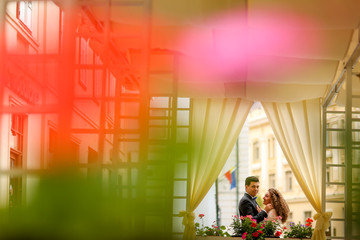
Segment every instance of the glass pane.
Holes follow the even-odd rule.
[[[150,108],[169,108],[169,97],[152,97],[150,101]]]
[[[169,120],[167,119],[153,119],[149,120],[149,125],[154,126],[168,126],[169,122]]]
[[[187,143],[188,141],[188,139],[189,129],[185,128],[178,128],[177,131],[177,142],[182,143]]]
[[[344,205],[343,203],[327,203],[326,206],[326,211],[329,211],[333,213],[332,218],[345,218]]]
[[[140,139],[140,135],[138,134],[122,134],[119,136],[120,140],[121,141],[125,142],[129,141],[138,140]],[[109,133],[107,136],[111,137],[111,136]],[[127,143],[125,144],[129,144],[131,143]],[[136,143],[132,144],[133,145]]]
[[[139,152],[135,151],[131,152],[129,152],[130,163],[131,162],[135,163],[133,162],[139,162]]]
[[[327,136],[326,140],[327,146],[337,146],[344,147],[345,139],[345,132],[343,131],[327,131]]]
[[[139,103],[135,102],[124,102],[126,103],[121,103],[121,115],[124,116],[139,116]]]
[[[136,186],[138,183],[138,169],[134,168],[132,168],[131,171],[131,185]]]
[[[345,182],[345,168],[343,167],[327,167],[326,173],[327,171],[327,177],[329,182]]]
[[[326,152],[326,162],[329,164],[340,164],[344,163],[345,155],[345,150],[343,149],[327,149]]]
[[[190,108],[190,98],[178,98],[177,100],[178,108]]]
[[[187,110],[178,110],[177,113],[177,125],[182,126],[189,126],[189,111]]]
[[[355,183],[360,183],[360,168],[353,168],[352,171],[352,182]]]
[[[145,226],[145,231],[148,233],[155,233],[163,229],[165,229],[166,224],[165,222],[165,218],[161,216],[145,216],[146,222]],[[156,204],[152,204],[152,206],[157,207],[152,210],[156,210],[156,209],[164,211],[164,209],[159,209],[159,205],[156,206]],[[161,233],[163,232],[158,232]]]
[[[169,131],[167,127],[149,127],[149,138],[153,140],[164,140],[168,138],[168,131]]]
[[[331,235],[331,236],[336,237],[343,237],[344,235],[344,221],[331,221],[330,227]]]
[[[159,199],[157,198],[165,197],[166,195],[166,193],[165,189],[159,188],[149,188],[149,186],[146,190],[146,197],[153,197]]]
[[[185,181],[175,181],[174,184],[174,196],[179,197],[184,197],[186,196],[187,182]]]
[[[184,225],[182,223],[182,219],[184,218],[180,217],[173,217],[173,232],[184,232]]]
[[[175,171],[174,178],[187,178],[187,164],[185,163],[176,163],[175,166]]]
[[[353,149],[352,154],[353,160],[353,164],[360,164],[360,149]]]
[[[139,127],[139,121],[136,119],[120,119],[120,127],[123,129],[138,129]]]
[[[174,199],[173,202],[173,214],[179,214],[179,212],[186,209],[186,199]]]
[[[166,165],[158,165],[156,166],[148,166],[147,170],[147,174],[148,178],[155,178],[157,179],[166,177],[168,170],[168,166]]]
[[[150,112],[150,116],[169,116],[169,111],[164,109],[165,110],[159,109],[151,109]]]

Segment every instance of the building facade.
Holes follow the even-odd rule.
[[[61,4],[57,4],[52,1],[9,1],[6,6],[6,17],[4,37],[5,49],[2,53],[6,60],[3,69],[5,82],[2,90],[2,104],[4,111],[1,115],[1,170],[40,170],[45,169],[54,164],[58,136],[61,130],[59,124],[61,100],[59,84],[62,84],[60,61],[63,45],[64,32],[62,27],[64,19]],[[100,123],[100,114],[99,93],[104,71],[106,89],[109,96],[114,95],[114,76],[101,62],[101,57],[88,46],[89,42],[81,35],[77,36],[74,55],[78,63],[98,64],[99,69],[81,70],[74,70],[73,84],[66,97],[71,98],[72,89],[74,97],[85,96],[89,99],[81,101],[73,99],[68,113],[71,117],[71,127],[76,129],[80,126],[91,129],[99,129]],[[89,164],[96,163],[99,158],[99,141],[98,136],[91,134],[83,134],[72,132],[70,139],[68,155],[74,164]],[[3,177],[1,200],[2,207],[16,205],[25,200],[32,184],[25,178],[11,177],[7,179]],[[107,136],[103,149],[104,159],[110,159],[110,151],[113,140]],[[105,121],[110,125],[114,123],[114,116],[108,108]]]

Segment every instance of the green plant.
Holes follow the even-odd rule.
[[[262,224],[258,224],[255,219],[253,219],[251,215],[243,216],[239,217],[235,215],[234,217],[233,215],[233,221],[230,227],[236,236],[240,236],[245,240],[245,239],[250,240],[260,240],[264,239],[264,234]]]
[[[281,226],[281,216],[277,216],[276,220],[269,220],[265,218],[264,220],[265,221],[261,223],[262,231],[264,232],[264,236],[267,237],[280,237],[280,234],[281,236],[283,230]]]
[[[300,223],[296,224],[293,222],[290,223],[290,231],[285,231],[284,233],[284,237],[287,238],[311,238],[313,233],[312,222],[314,221],[310,218],[308,218],[305,225]]]
[[[201,227],[199,223],[195,223],[195,228],[197,237],[198,236],[220,236],[227,237],[231,235],[226,231],[226,227],[225,226],[221,226],[219,227],[214,221],[214,223],[211,227],[207,226],[204,226],[203,220],[204,214],[199,214],[199,218],[200,218],[202,222]]]

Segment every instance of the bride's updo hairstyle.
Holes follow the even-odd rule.
[[[281,223],[285,223],[288,217],[289,213],[289,209],[288,205],[282,195],[277,189],[271,188],[268,191],[270,195],[271,201],[272,204],[277,214],[277,215],[282,217],[281,221],[283,222]]]

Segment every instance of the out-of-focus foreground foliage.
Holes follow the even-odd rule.
[[[149,224],[146,214],[144,214],[149,206],[146,200],[141,194],[141,185],[139,191],[131,196],[125,197],[120,193],[123,189],[115,188],[105,184],[99,176],[91,178],[82,176],[73,172],[62,172],[55,174],[50,174],[38,177],[40,179],[34,191],[30,194],[24,204],[10,208],[1,209],[0,214],[0,239],[27,239],[31,240],[48,239],[56,240],[69,239],[104,239],[108,240],[113,239],[170,239],[169,231],[160,227],[148,228]],[[160,221],[164,220],[160,216]]]

